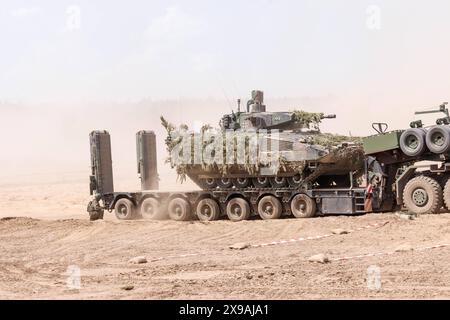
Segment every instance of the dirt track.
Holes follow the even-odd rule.
[[[0,240],[2,244],[2,255],[0,259],[0,298],[12,299],[33,298],[50,298],[178,299],[239,299],[360,298],[450,298],[450,247],[419,251],[396,252],[395,254],[331,262],[324,264],[308,262],[307,257],[324,252],[331,259],[370,253],[395,251],[401,244],[416,247],[450,243],[450,214],[423,216],[413,221],[401,219],[393,214],[347,217],[343,216],[311,219],[286,219],[274,221],[257,220],[234,223],[225,220],[212,223],[159,221],[116,221],[112,214],[107,215],[105,221],[89,222],[84,211],[84,196],[66,195],[65,209],[59,201],[43,200],[38,195],[35,210],[40,214],[33,214],[33,207],[21,211],[18,198],[3,192],[0,216],[8,216],[6,208],[16,208],[16,214],[44,218],[40,220],[22,217],[10,219],[5,218],[0,221]],[[240,242],[252,244],[327,234],[334,228],[353,229],[381,222],[389,222],[383,226],[325,238],[265,247],[231,250],[227,246]],[[377,265],[381,272],[381,290],[369,290],[367,284],[367,267]],[[81,269],[81,289],[70,289],[67,285],[67,269],[72,264]],[[146,255],[148,263],[135,265],[128,262],[131,257]],[[57,220],[59,211],[62,217],[73,215],[76,219]],[[198,253],[202,255],[182,257],[178,255]],[[49,211],[45,215],[45,205],[53,205]]]

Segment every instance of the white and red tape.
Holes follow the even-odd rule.
[[[310,240],[316,240],[325,238],[338,235],[339,234],[330,233],[328,234],[314,236],[295,238],[287,240],[280,240],[266,243],[258,244],[251,245],[250,247],[262,247],[269,246],[299,242]],[[370,224],[362,227],[359,227],[355,229],[345,229],[346,233],[350,233],[366,229],[373,228],[381,227],[390,222],[388,221],[384,221],[386,222]]]
[[[254,248],[270,246],[287,244],[292,243],[313,240],[317,240],[333,236],[340,235],[338,234],[331,233],[327,234],[314,236],[303,237],[286,240],[280,240],[266,243],[256,244],[251,245],[248,247]],[[159,257],[151,258],[150,261],[158,261],[177,258],[181,258],[197,256],[206,255],[213,253],[211,252],[203,252],[199,253],[192,253]],[[389,221],[384,222],[371,224],[353,229],[345,229],[346,233],[350,233],[366,229],[373,228],[381,227],[387,224]]]
[[[370,257],[378,256],[391,255],[402,252],[403,251],[395,250],[394,251],[380,252],[363,254],[359,255],[351,256],[346,256],[334,258],[330,258],[329,261],[340,261]],[[412,249],[407,251],[422,251],[434,249],[438,248],[449,247],[450,245],[450,244],[440,244],[436,245],[423,247],[411,248]]]

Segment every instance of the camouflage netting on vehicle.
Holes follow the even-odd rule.
[[[344,143],[349,143],[362,144],[362,137],[347,136],[331,134],[332,133],[321,133],[312,137],[312,138],[311,144],[319,145],[323,146],[327,148],[332,148],[336,146],[340,145]]]
[[[293,119],[298,123],[307,128],[311,128],[311,126],[316,127],[320,124],[322,119],[324,115],[324,113],[316,113],[308,112],[301,110],[296,110],[292,111],[293,115]]]
[[[237,162],[238,154],[238,135],[243,132],[227,132],[225,137],[225,132],[204,124],[199,133],[190,132],[187,125],[181,125],[177,128],[161,116],[161,121],[168,134],[165,140],[168,154],[166,162],[176,169],[179,179],[182,183],[188,174],[215,173],[225,176],[231,172],[243,171],[251,175],[257,175],[261,168],[268,167],[276,162],[278,170],[274,175],[281,172],[289,172],[302,173],[306,166],[307,161],[289,161],[282,152],[261,152],[252,153],[251,150],[259,150],[257,145],[258,141],[245,135],[245,156]],[[298,138],[301,142],[324,150],[324,160],[318,173],[324,171],[335,170],[337,165],[341,168],[351,170],[355,168],[359,169],[362,167],[363,155],[362,148],[360,144],[362,138],[320,133],[319,131]],[[298,116],[304,116],[302,121],[306,124],[319,124],[321,114],[302,113],[298,112]],[[228,161],[207,161],[216,156],[214,146],[219,146],[218,150],[222,150],[223,154],[221,158]],[[232,155],[227,154],[226,140],[232,138]],[[190,137],[190,154],[183,149],[189,145],[183,145],[183,136],[186,141],[186,137]],[[199,139],[201,143],[201,150],[195,153],[195,139]],[[176,152],[184,161],[178,161],[172,157]],[[353,147],[348,147],[347,143],[351,143]],[[216,142],[223,143],[221,147]],[[208,155],[206,160],[204,154]]]

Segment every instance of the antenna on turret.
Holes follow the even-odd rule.
[[[238,109],[238,113],[240,113],[240,108],[241,100],[239,99],[237,99]]]

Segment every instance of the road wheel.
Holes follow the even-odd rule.
[[[282,205],[279,199],[274,196],[270,195],[269,195],[260,199],[258,203],[258,212],[261,218],[265,220],[273,219],[277,219],[281,217],[282,213]]]
[[[400,147],[403,153],[408,156],[414,157],[419,155],[423,153],[426,149],[426,145],[425,138],[426,134],[424,130],[420,128],[410,128],[403,132],[400,138]]]
[[[115,213],[116,217],[120,220],[130,220],[135,218],[136,214],[136,210],[135,206],[132,201],[126,198],[122,198],[117,201],[115,205]]]
[[[434,153],[439,154],[448,152],[450,149],[450,129],[446,126],[440,125],[432,127],[427,133],[426,136],[426,143],[429,150]]]
[[[168,209],[169,216],[172,220],[179,221],[187,221],[191,219],[191,209],[190,205],[188,201],[182,198],[174,198],[169,202]]]
[[[216,180],[213,178],[208,178],[201,180],[202,188],[207,189],[215,189],[217,186]]]
[[[202,199],[197,205],[196,213],[199,220],[202,221],[214,221],[219,219],[220,215],[220,209],[218,204],[215,200],[207,198],[206,199]]]
[[[237,189],[241,189],[246,188],[248,187],[250,183],[250,179],[248,178],[236,178],[232,180],[233,184]]]
[[[299,174],[291,177],[288,177],[288,183],[290,187],[297,188],[301,186],[303,181],[302,176]]]
[[[316,211],[317,209],[315,200],[311,198],[305,194],[297,194],[291,201],[291,210],[293,214],[296,218],[306,218],[313,217],[316,215]]]
[[[287,179],[284,177],[273,177],[271,178],[270,179],[270,183],[273,188],[282,188],[286,186],[287,184]]]
[[[257,177],[252,179],[252,182],[256,189],[257,188],[267,188],[270,184],[269,178],[267,177]]]
[[[403,192],[403,201],[406,208],[411,212],[417,214],[424,214],[426,213],[431,214],[438,213],[442,205],[442,198],[443,196],[442,189],[438,182],[432,178],[425,176],[419,176],[412,179],[407,183]]]
[[[240,198],[234,198],[230,200],[229,200],[227,204],[226,211],[227,215],[230,220],[235,222],[249,219],[251,212],[249,203],[244,199]]]
[[[226,189],[231,188],[233,184],[231,179],[229,178],[220,178],[216,180],[217,185],[222,189]]]
[[[449,211],[450,209],[450,178],[449,178],[446,183],[444,187],[443,195],[443,199],[445,206]]]
[[[147,198],[142,201],[140,210],[141,214],[144,219],[149,219],[153,220],[162,218],[160,210],[159,202],[157,199],[151,198]]]

